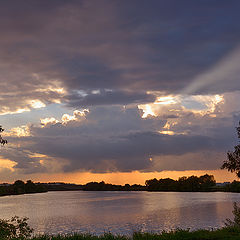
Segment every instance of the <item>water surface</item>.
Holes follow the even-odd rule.
[[[159,232],[163,230],[170,230],[178,228],[188,228],[192,229],[207,228],[216,228],[224,225],[223,221],[227,218],[232,218],[232,205],[234,201],[240,202],[240,193],[222,193],[224,192],[208,193],[164,192],[97,192],[69,191],[67,192],[53,192],[0,197],[0,218],[10,218],[15,215],[23,217],[28,217],[30,225],[34,228],[36,233],[54,233],[89,232],[96,234],[101,234],[109,231],[113,233],[129,234],[135,231],[140,231]]]

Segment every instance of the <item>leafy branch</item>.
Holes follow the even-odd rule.
[[[7,140],[3,139],[0,133],[0,145],[4,145],[8,143]],[[0,132],[1,134],[4,130],[1,125],[0,127]]]

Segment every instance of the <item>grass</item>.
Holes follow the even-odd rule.
[[[88,234],[83,234],[61,235],[52,236],[50,235],[45,235],[37,236],[30,238],[26,238],[29,240],[87,240],[240,240],[240,227],[226,227],[221,229],[213,230],[199,230],[195,231],[183,230],[179,229],[174,231],[169,232],[155,233],[148,233],[134,232],[131,236],[121,235],[114,235],[110,233],[106,233],[103,235],[99,236]],[[16,238],[13,240],[23,240],[20,238]]]

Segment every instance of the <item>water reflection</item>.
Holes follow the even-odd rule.
[[[170,230],[178,228],[188,228],[192,229],[203,228],[214,228],[223,226],[223,221],[227,218],[231,218],[232,205],[233,201],[240,202],[240,194],[234,193],[187,193],[165,192],[79,192],[52,192],[37,194],[1,197],[0,200],[0,218],[9,218],[15,215],[29,217],[31,226],[39,233],[47,232],[52,233],[87,232],[99,234],[109,231],[116,233],[127,234],[136,231],[153,231],[158,232],[164,230]]]

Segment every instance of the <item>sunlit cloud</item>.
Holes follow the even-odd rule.
[[[178,96],[167,96],[163,97],[158,97],[156,101],[155,100],[154,104],[158,104],[167,105],[174,104],[178,103]]]
[[[54,124],[58,123],[59,121],[53,117],[48,118],[40,119],[40,120],[42,127],[43,127],[49,124],[53,125]]]
[[[176,134],[172,131],[159,131],[159,133],[169,135],[174,135]]]
[[[48,162],[49,157],[46,155],[38,153],[31,153],[33,154],[29,154],[29,158],[30,157],[34,159],[36,160],[34,161],[38,161],[42,166],[46,166],[46,165],[49,161]]]
[[[53,117],[49,117],[40,119],[40,122],[42,127],[51,126],[57,124],[57,123],[62,124],[66,124],[70,122],[79,121],[84,120],[86,116],[87,113],[89,113],[89,111],[88,109],[85,109],[81,110],[77,110],[73,111],[73,115],[67,114],[66,113],[62,115],[61,120],[57,120],[57,119]]]
[[[11,111],[12,110],[8,107],[4,106],[1,107],[0,111],[0,115],[5,115],[20,114],[26,112],[30,112],[32,108],[33,109],[37,109],[46,107],[46,104],[39,100],[35,100],[35,99],[33,100],[29,100],[24,103],[21,103],[27,107],[21,108],[16,108],[15,110]]]
[[[84,109],[82,110],[75,110],[73,113],[73,115],[65,114],[63,115],[61,119],[63,124],[65,124],[71,121],[77,121],[83,119],[81,118],[85,118],[86,114],[90,111],[88,109]]]
[[[183,107],[187,110],[191,111],[195,113],[198,113],[202,115],[213,113],[215,110],[217,105],[224,102],[224,96],[222,95],[194,95],[192,96],[184,97],[181,99],[181,103]]]
[[[143,112],[142,118],[146,118],[150,116],[156,116],[156,115],[153,111],[150,104],[146,104],[144,105],[140,105],[138,106]]]
[[[18,127],[16,127],[11,129],[7,132],[4,134],[7,136],[12,136],[23,137],[30,136],[30,134],[29,127],[25,125]]]
[[[14,165],[15,167],[17,163],[8,159],[0,159],[0,171],[4,169],[7,169],[11,171],[12,173],[14,170]]]
[[[11,110],[7,107],[2,107],[0,114],[1,115],[6,115],[19,114],[25,112],[29,112],[30,110],[30,109],[26,107],[27,108],[19,108],[13,111],[9,111]]]
[[[160,116],[168,113],[169,114],[172,112],[178,112],[178,114],[182,112],[190,112],[203,115],[209,114],[214,112],[216,108],[217,105],[224,102],[224,96],[222,95],[194,95],[190,96],[182,95],[178,95],[174,96],[158,97],[156,101],[152,104],[148,104],[138,105],[139,109],[143,110],[143,114],[142,117],[145,118],[151,116]]]
[[[47,105],[42,102],[43,101],[37,100],[33,100],[29,101],[30,106],[33,108],[42,108],[46,106]]]

